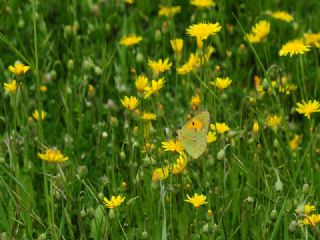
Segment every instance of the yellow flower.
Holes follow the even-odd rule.
[[[207,204],[206,200],[206,196],[202,195],[204,194],[198,195],[196,192],[195,195],[192,197],[191,198],[188,194],[187,197],[189,199],[184,200],[187,202],[191,203],[196,208],[200,207],[202,205]]]
[[[175,163],[173,165],[172,170],[171,170],[173,174],[177,175],[178,174],[183,173],[183,172],[187,165],[187,158],[185,154],[180,154],[178,158],[177,158]]]
[[[309,216],[307,216],[300,222],[305,225],[309,225],[316,226],[317,223],[320,222],[320,214],[313,214]]]
[[[16,92],[17,88],[17,85],[16,80],[12,80],[11,82],[5,83],[4,82],[4,87],[5,91],[10,92]]]
[[[122,38],[121,37],[120,43],[121,45],[130,46],[137,44],[141,41],[142,41],[143,38],[141,36],[131,35],[130,36],[126,36]]]
[[[162,168],[156,168],[153,172],[152,177],[152,181],[157,182],[161,180],[162,180],[166,179],[169,175],[169,166],[166,166]]]
[[[160,72],[164,72],[171,69],[172,64],[173,63],[169,62],[169,58],[167,58],[163,61],[164,60],[160,59],[157,61],[153,61],[149,59],[148,62],[148,66],[150,66],[154,74],[159,74]]]
[[[281,117],[279,117],[276,115],[271,115],[267,117],[267,121],[266,123],[269,127],[274,128],[278,127],[281,122]]]
[[[190,3],[190,4],[198,7],[201,8],[211,7],[216,5],[214,1],[212,0],[191,0]]]
[[[126,107],[129,110],[133,110],[138,106],[139,102],[139,101],[136,97],[132,96],[128,97],[129,96],[125,96],[124,99],[121,100],[121,102],[125,108]]]
[[[23,64],[24,63],[16,62],[13,67],[12,65],[9,66],[9,70],[13,73],[17,75],[21,75],[26,73],[30,68],[30,67]]]
[[[136,77],[135,81],[135,85],[138,92],[143,92],[147,86],[148,84],[148,79],[147,77],[143,75],[138,75],[140,76]]]
[[[228,87],[232,82],[231,78],[230,80],[229,77],[224,78],[220,78],[218,76],[215,80],[215,81],[209,83],[211,84],[218,88],[218,89],[222,90]]]
[[[215,141],[216,141],[217,137],[215,132],[209,131],[207,135],[207,143],[211,143]]]
[[[47,86],[45,85],[41,85],[40,88],[41,93],[42,92],[46,92],[47,90]]]
[[[254,121],[252,130],[253,134],[258,134],[259,130],[259,123],[256,121]]]
[[[252,27],[251,32],[252,33],[246,34],[246,36],[247,40],[252,43],[258,43],[265,39],[269,33],[270,31],[270,24],[268,21],[262,20],[261,20]]]
[[[171,141],[163,142],[162,141],[162,146],[164,149],[164,151],[173,151],[173,152],[175,151],[181,154],[182,152],[183,154],[184,149],[181,142],[180,141],[176,141],[170,140]]]
[[[188,62],[177,69],[177,73],[181,75],[183,75],[189,73],[199,66],[200,64],[200,59],[197,54],[191,53],[189,57]]]
[[[320,33],[305,33],[304,36],[304,40],[306,44],[309,44],[314,46],[318,48],[320,48]]]
[[[320,103],[316,100],[309,100],[308,102],[302,101],[302,103],[297,103],[297,108],[295,109],[298,113],[303,114],[309,119],[310,119],[311,114],[315,112],[320,112]]]
[[[142,117],[141,118],[141,119],[146,120],[156,120],[157,115],[152,113],[147,112],[143,113]]]
[[[160,8],[158,14],[159,16],[163,16],[172,17],[176,14],[180,12],[181,12],[181,6],[173,6],[169,7],[163,6],[158,7]]]
[[[95,89],[93,85],[89,84],[88,87],[88,91],[90,96],[93,96],[94,95]]]
[[[302,136],[300,135],[295,134],[293,138],[289,143],[289,145],[292,151],[293,149],[293,151],[297,150],[299,144],[302,138]]]
[[[143,146],[142,150],[143,154],[145,152],[151,152],[155,147],[156,146],[152,143],[147,143]]]
[[[39,117],[39,113],[38,110],[35,110],[32,115],[33,118],[38,121],[40,116]],[[41,111],[41,120],[43,120],[45,118],[46,114],[46,112],[42,110]]]
[[[305,44],[302,40],[297,39],[295,40],[290,41],[283,45],[279,52],[279,56],[286,56],[289,54],[291,58],[294,55],[299,54],[303,54],[308,51],[310,50],[310,45]]]
[[[125,0],[125,3],[129,4],[133,4],[134,2],[134,0]]]
[[[56,163],[60,162],[64,162],[64,161],[68,160],[68,157],[63,155],[58,149],[47,149],[46,148],[45,153],[39,153],[37,154],[40,159],[43,160],[50,162]]]
[[[179,55],[180,54],[181,54],[183,46],[183,40],[179,38],[171,40],[170,39],[170,43],[175,54]]]
[[[221,27],[219,23],[201,23],[197,24],[194,24],[190,26],[189,27],[186,31],[190,36],[199,38],[202,40],[204,40],[208,38],[209,36],[214,35],[220,31],[221,29]]]
[[[220,123],[218,122],[214,124],[210,124],[210,128],[214,131],[215,131],[220,134],[222,134],[230,130],[229,126],[227,124],[223,123]]]
[[[163,87],[165,82],[164,78],[160,78],[160,79],[157,80],[159,81],[153,80],[152,79],[151,86],[149,86],[145,87],[145,94],[144,98],[146,99],[147,98],[151,95],[159,90]]]
[[[107,200],[109,199],[105,197],[103,198],[104,204],[105,204],[107,208],[114,209],[118,207],[124,202],[125,198],[126,197],[118,196],[112,196],[110,200]]]
[[[191,99],[190,103],[192,107],[193,110],[196,110],[199,106],[201,102],[200,96],[198,94],[194,96],[191,98]]]
[[[304,214],[308,215],[312,212],[316,210],[316,207],[313,205],[306,204],[305,206],[304,204]]]
[[[270,14],[270,15],[272,18],[284,21],[289,22],[293,21],[293,16],[288,13],[284,11],[277,11]]]

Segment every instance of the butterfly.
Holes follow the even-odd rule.
[[[207,135],[208,129],[210,122],[210,115],[208,111],[203,111],[188,121],[181,129],[177,130],[178,138],[181,141],[182,145],[186,151],[191,157],[195,159],[202,155],[205,150],[206,150],[207,144]]]

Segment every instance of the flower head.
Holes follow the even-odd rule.
[[[259,132],[259,125],[258,121],[254,121],[252,129],[253,134],[258,134]]]
[[[189,27],[186,31],[187,31],[187,34],[193,37],[196,37],[202,40],[204,40],[208,38],[209,36],[214,35],[220,31],[222,27],[221,27],[219,23],[201,23],[197,24],[194,24],[190,26]]]
[[[138,44],[141,40],[142,41],[143,38],[141,36],[131,35],[130,36],[126,36],[122,38],[121,37],[120,43],[121,45],[130,46]]]
[[[46,92],[47,90],[47,86],[45,85],[41,85],[40,88],[41,93],[42,92]]]
[[[207,204],[206,200],[206,196],[202,195],[204,194],[198,195],[196,192],[195,195],[192,197],[191,198],[188,194],[187,197],[188,198],[184,201],[191,203],[196,208],[200,207],[202,205]]]
[[[156,120],[157,115],[153,113],[145,112],[141,117],[141,119],[146,120]]]
[[[93,85],[89,84],[88,87],[88,92],[90,96],[93,96],[95,91],[95,89]]]
[[[17,88],[17,85],[16,80],[12,80],[11,82],[5,83],[4,84],[4,88],[6,92],[12,92],[12,93],[16,92]]]
[[[180,12],[181,12],[181,6],[173,6],[169,7],[163,6],[158,7],[160,8],[158,14],[159,16],[163,16],[172,17],[176,14]]]
[[[166,179],[169,175],[169,166],[166,166],[162,168],[156,168],[153,172],[152,177],[152,181],[157,182],[161,180],[162,180]]]
[[[40,159],[46,161],[56,163],[63,162],[69,159],[68,158],[68,157],[63,155],[58,149],[47,149],[46,148],[45,153],[39,153],[37,154]]]
[[[289,22],[293,21],[293,16],[288,13],[289,12],[281,11],[277,11],[270,14],[270,15],[272,18],[284,21]]]
[[[173,152],[175,151],[181,154],[182,152],[183,154],[184,149],[181,142],[180,141],[176,141],[170,140],[171,141],[163,142],[162,141],[162,146],[164,149],[164,151],[173,151]]]
[[[173,165],[171,170],[173,174],[177,175],[178,174],[182,173],[186,167],[187,165],[187,158],[185,154],[180,154],[178,158],[177,158],[175,163]]]
[[[220,134],[222,134],[230,130],[229,126],[227,124],[223,123],[220,123],[218,122],[214,124],[210,124],[210,128],[214,131]]]
[[[299,54],[301,55],[310,50],[310,45],[305,44],[302,40],[296,39],[298,40],[294,40],[290,41],[283,45],[279,52],[279,56],[286,56],[289,54],[291,58],[293,55],[297,55]]]
[[[176,55],[180,55],[182,51],[183,45],[183,39],[177,38],[179,39],[174,39],[170,40],[170,43],[173,50]]]
[[[169,58],[167,58],[163,61],[164,60],[160,59],[157,61],[153,61],[149,59],[148,62],[148,66],[150,66],[154,74],[158,74],[164,72],[171,69],[172,64],[173,63],[169,62]]]
[[[266,38],[270,31],[270,24],[268,21],[262,20],[261,20],[252,27],[251,32],[252,33],[246,34],[246,38],[247,38],[249,42],[253,43],[257,43],[260,42]]]
[[[197,94],[196,95],[192,97],[190,103],[192,107],[193,110],[196,110],[199,106],[201,102],[200,96]]]
[[[316,100],[309,100],[308,102],[302,101],[302,103],[297,103],[297,107],[296,110],[298,113],[303,114],[309,119],[310,119],[311,114],[315,112],[320,112],[320,103]]]
[[[147,77],[143,75],[138,75],[140,76],[136,77],[135,81],[135,85],[138,92],[143,92],[147,86],[148,84],[148,79]]]
[[[200,64],[200,59],[197,54],[191,53],[189,57],[188,62],[183,65],[179,68],[177,69],[177,73],[181,75],[183,75],[189,73],[199,66]]]
[[[32,115],[33,118],[38,121],[40,117],[38,110],[35,110]],[[41,120],[43,120],[45,118],[46,114],[46,112],[42,110],[41,111]]]
[[[281,121],[282,118],[277,116],[278,115],[269,115],[267,118],[266,123],[269,127],[273,128],[277,128],[280,125]]]
[[[207,135],[207,143],[211,143],[217,140],[217,137],[215,132],[209,131]]]
[[[295,134],[293,138],[289,143],[289,145],[292,151],[298,150],[296,149],[298,148],[300,141],[301,143],[302,136],[297,134]]]
[[[214,1],[212,0],[191,0],[190,3],[190,4],[200,8],[212,7],[216,5]]]
[[[215,81],[209,83],[215,86],[217,88],[221,90],[222,90],[228,87],[232,82],[232,80],[227,77],[225,78],[221,78],[217,77],[215,80]]]
[[[305,33],[304,36],[304,40],[306,44],[309,44],[314,46],[318,48],[320,48],[320,32],[318,33]]]
[[[107,208],[114,209],[118,207],[124,202],[125,198],[126,197],[118,196],[112,196],[110,200],[109,199],[105,197],[103,198],[104,204],[105,204]]]
[[[29,66],[22,64],[24,63],[16,62],[13,67],[12,65],[9,66],[9,70],[13,73],[17,75],[22,75],[26,73],[30,68]]]
[[[145,87],[144,92],[145,90],[145,97],[144,95],[145,100],[147,98],[154,93],[158,91],[164,86],[165,82],[164,78],[161,78],[156,81],[157,80],[152,80],[151,85],[152,86],[149,86]]]
[[[308,215],[312,212],[316,210],[316,207],[313,205],[306,204],[305,206],[304,204],[304,214]]]
[[[300,222],[304,225],[309,225],[316,226],[319,221],[320,223],[320,214],[313,214],[308,216],[307,216]]]
[[[133,110],[139,105],[139,101],[136,97],[132,96],[128,97],[129,96],[125,96],[124,99],[121,100],[122,105],[129,110]]]

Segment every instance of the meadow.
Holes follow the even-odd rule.
[[[320,126],[320,64],[320,1],[260,0],[176,0],[108,0],[38,1],[0,0],[0,79],[1,85],[0,126],[0,240],[11,239],[95,239],[320,239],[320,184]]]

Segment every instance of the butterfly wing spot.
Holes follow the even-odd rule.
[[[194,137],[192,137],[193,142],[194,141],[197,141],[197,139],[195,135]]]

